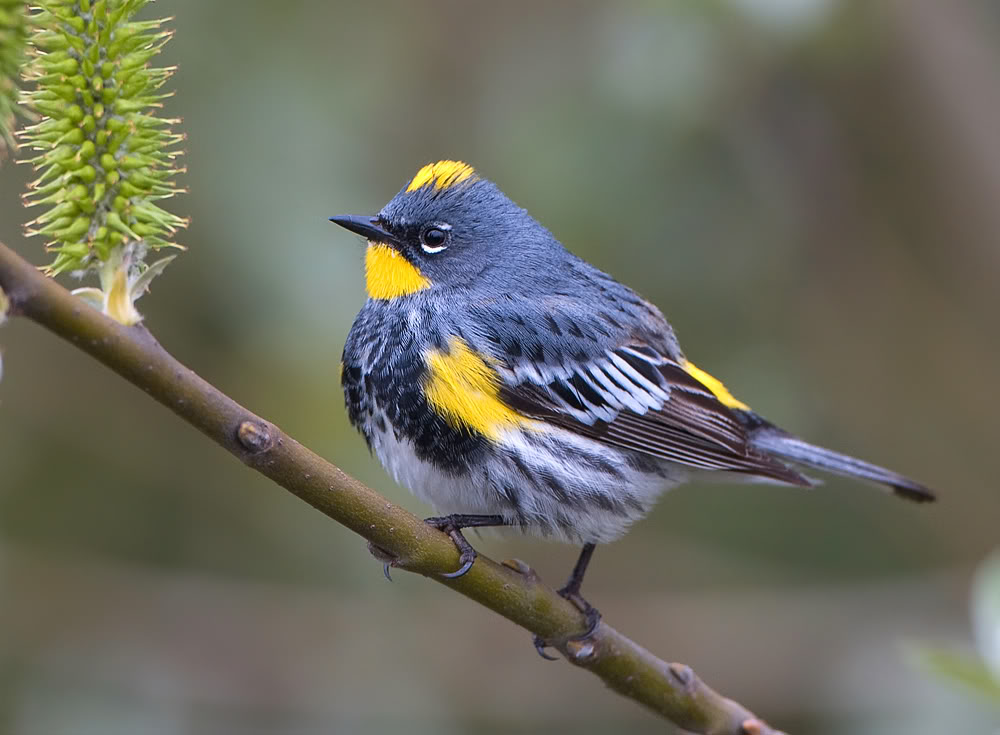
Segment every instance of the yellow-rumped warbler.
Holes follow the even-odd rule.
[[[728,477],[809,486],[815,483],[786,462],[881,484],[903,498],[926,502],[934,497],[926,487],[889,470],[810,444],[774,426],[731,395],[722,383],[686,360],[669,323],[652,303],[564,248],[543,226],[465,163],[442,160],[424,167],[376,216],[337,216],[330,220],[368,239],[365,268],[368,298],[351,329],[343,353],[342,382],[350,419],[393,477],[444,515],[427,521],[451,534],[463,557],[458,577],[471,567],[476,553],[460,533],[466,527],[507,526],[584,545],[580,558],[562,594],[578,604],[596,625],[597,613],[578,593],[594,545],[618,539],[632,522],[646,515],[662,491],[707,472],[724,472]]]

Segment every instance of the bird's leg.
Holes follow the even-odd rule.
[[[571,601],[584,613],[589,615],[590,611],[595,610],[592,605],[580,596],[580,590],[584,576],[596,547],[596,543],[586,543],[583,547],[566,585],[557,591],[559,595]]]
[[[453,514],[445,516],[426,518],[424,522],[448,534],[459,551],[461,565],[455,572],[447,573],[440,575],[446,578],[455,578],[463,576],[472,567],[477,555],[475,550],[464,537],[460,530],[467,528],[491,527],[509,525],[502,515],[468,514]]]
[[[571,574],[565,585],[557,591],[557,594],[570,601],[586,616],[588,627],[584,634],[572,638],[569,640],[580,641],[585,640],[594,634],[601,619],[601,615],[599,611],[580,595],[580,590],[586,570],[596,547],[596,543],[586,543],[583,547]],[[537,652],[544,658],[551,660],[557,659],[544,651],[549,644],[539,636],[535,636],[533,642]]]

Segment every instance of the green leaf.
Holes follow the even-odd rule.
[[[129,285],[131,295],[133,302],[138,300],[141,296],[149,290],[150,284],[154,278],[161,274],[168,264],[176,258],[176,255],[171,255],[151,264],[137,277]]]
[[[105,294],[101,289],[92,287],[84,287],[72,290],[71,294],[80,298],[94,308],[103,311],[104,307]]]
[[[982,660],[972,656],[948,650],[925,646],[920,646],[911,649],[916,661],[924,668],[944,680],[959,684],[964,688],[985,696],[1000,705],[1000,682]]]
[[[971,606],[973,630],[980,654],[993,673],[995,678],[1000,679],[1000,551],[996,551],[980,565],[973,581]]]

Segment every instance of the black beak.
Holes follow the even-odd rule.
[[[371,241],[393,244],[396,243],[396,238],[378,225],[377,218],[370,216],[341,215],[328,218],[332,222],[350,231],[360,235]]]

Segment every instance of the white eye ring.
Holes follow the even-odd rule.
[[[443,224],[437,224],[427,228],[421,236],[421,247],[424,252],[430,254],[437,254],[448,248],[448,244],[443,244],[435,246],[427,244],[424,240],[424,238],[428,232],[435,230],[445,233],[445,240],[442,242],[447,242],[447,234],[451,229],[450,225],[442,223]]]

